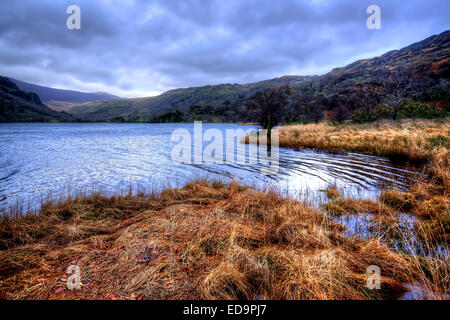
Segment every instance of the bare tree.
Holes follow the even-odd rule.
[[[279,124],[283,117],[286,106],[288,102],[288,96],[290,88],[288,84],[276,87],[270,87],[262,91],[257,92],[251,99],[251,101],[255,108],[257,108],[259,112],[258,123],[265,129],[267,129],[267,140],[270,144],[271,138],[271,132],[273,127]]]
[[[342,122],[350,118],[351,114],[351,113],[347,106],[343,104],[336,107],[335,112],[335,120]]]
[[[395,70],[383,81],[382,86],[383,93],[385,98],[384,100],[385,104],[389,107],[392,113],[393,120],[397,120],[399,115],[400,109],[402,105],[410,96],[413,90],[414,84],[414,78],[411,72],[407,70]]]
[[[365,122],[374,121],[377,117],[377,108],[382,101],[382,97],[377,91],[376,87],[368,84],[364,84],[358,89],[356,89],[354,93],[350,95],[350,100],[354,107],[354,109],[357,109],[358,121]]]

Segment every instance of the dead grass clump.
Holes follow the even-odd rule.
[[[389,206],[398,211],[409,212],[413,207],[414,198],[413,198],[411,193],[397,190],[384,190],[380,195],[378,199],[380,202]]]
[[[333,185],[328,188],[322,191],[326,193],[326,195],[328,199],[333,200],[337,199],[337,198],[341,197],[341,194],[338,189],[336,185]]]
[[[368,293],[365,285],[366,269],[372,262],[382,265],[386,283],[394,283],[403,279],[398,273],[398,264],[406,266],[401,257],[392,252],[389,259],[397,264],[386,265],[386,249],[367,251],[368,241],[346,239],[339,235],[338,228],[323,213],[300,202],[283,198],[272,192],[261,192],[233,183],[229,185],[201,182],[194,182],[179,190],[166,191],[159,196],[117,197],[106,199],[101,197],[72,200],[45,208],[45,213],[32,218],[12,218],[2,221],[1,240],[5,245],[0,252],[0,296],[6,299],[243,299],[265,298],[270,299],[376,299],[395,296],[386,290]],[[82,289],[71,291],[66,288],[67,269],[71,265],[78,265],[81,270]],[[48,228],[40,237],[35,234],[44,227]],[[71,215],[61,216],[62,209]],[[403,292],[404,288],[398,287],[396,292]]]
[[[346,214],[358,214],[363,213],[382,214],[386,214],[388,215],[392,213],[392,210],[384,204],[372,201],[373,200],[366,199],[340,198],[322,205],[322,208],[328,213],[338,216]]]
[[[222,262],[219,266],[211,271],[204,280],[202,291],[205,299],[234,300],[249,300],[253,299],[250,285],[247,280],[246,276],[235,268],[233,264],[226,262]]]
[[[284,222],[278,227],[274,231],[271,238],[272,243],[282,243],[294,247],[307,249],[318,248],[324,249],[330,247],[330,242],[329,231],[325,232],[322,226],[307,224],[300,221],[300,219],[289,219]]]

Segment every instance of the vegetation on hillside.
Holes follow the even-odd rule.
[[[0,77],[0,122],[52,122],[73,121],[77,120],[71,115],[64,112],[58,112],[50,109],[46,106],[42,104],[40,98],[35,93],[25,92],[21,90],[12,82],[8,78]]]
[[[254,106],[254,97],[263,95],[276,87],[287,85],[291,88],[288,100],[284,108],[285,112],[281,116],[281,122],[317,122],[323,119],[340,121],[352,119],[358,122],[368,122],[383,118],[401,119],[414,117],[425,118],[443,117],[449,114],[450,84],[450,60],[448,53],[450,46],[450,30],[399,50],[394,50],[376,58],[357,61],[343,68],[337,68],[324,75],[307,77],[289,76],[244,85],[236,84],[225,84],[172,90],[155,97],[92,102],[70,108],[71,112],[82,119],[92,121],[118,119],[129,122],[140,121],[157,122],[160,116],[175,112],[182,114],[185,122],[197,120],[212,122],[256,122],[260,117],[261,106]]]

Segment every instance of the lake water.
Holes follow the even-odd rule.
[[[320,190],[335,183],[349,195],[375,198],[382,187],[389,185],[406,188],[411,177],[418,176],[413,170],[393,164],[383,158],[350,153],[346,154],[333,154],[308,150],[297,151],[281,148],[279,154],[280,163],[278,172],[268,176],[261,172],[259,164],[183,164],[172,161],[171,154],[172,150],[179,142],[171,142],[171,136],[175,129],[185,128],[192,135],[194,131],[194,124],[89,124],[0,124],[0,212],[19,201],[34,205],[41,197],[46,195],[51,191],[54,195],[67,190],[70,184],[71,190],[94,189],[112,193],[126,190],[131,186],[146,190],[181,186],[187,182],[199,178],[217,179],[228,182],[234,179],[248,185],[260,188],[273,187],[288,192],[295,197],[312,199],[319,202],[325,197]],[[256,127],[244,126],[233,124],[203,124],[203,132],[209,129],[217,129],[225,136],[227,129],[256,129]],[[225,144],[224,150],[237,152],[237,147],[227,149]],[[247,161],[251,157],[246,146]],[[207,146],[210,142],[203,142],[203,147]]]

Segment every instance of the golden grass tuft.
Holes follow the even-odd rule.
[[[382,203],[377,202],[367,199],[340,198],[337,199],[322,205],[322,208],[328,213],[338,216],[346,214],[351,214],[370,213],[380,215],[388,215],[392,214],[392,209]]]
[[[341,194],[336,185],[333,185],[324,190],[323,191],[326,195],[328,199],[333,200],[337,199],[337,198],[341,197]]]
[[[427,164],[428,180],[414,183],[406,193],[396,190],[384,190],[379,199],[379,206],[364,200],[341,200],[333,188],[325,190],[331,202],[324,207],[327,211],[334,214],[357,213],[357,211],[377,213],[388,212],[387,205],[395,211],[415,213],[430,224],[442,226],[444,231],[441,237],[446,238],[450,231],[450,217],[448,201],[450,194],[450,119],[430,120],[407,120],[396,122],[386,120],[364,124],[349,124],[331,125],[327,123],[287,126],[280,128],[279,135],[279,146],[297,149],[302,148],[311,148],[328,151],[355,152],[386,157],[396,161]],[[440,228],[430,228],[436,230]]]
[[[340,235],[340,228],[323,213],[300,202],[280,197],[274,192],[261,192],[233,183],[228,185],[199,181],[188,184],[184,188],[167,190],[158,196],[150,195],[105,197],[98,195],[75,198],[53,205],[47,204],[37,216],[3,218],[0,227],[2,249],[0,253],[0,297],[5,299],[252,299],[263,297],[267,299],[369,299],[396,298],[406,290],[400,283],[408,281],[414,274],[402,256],[373,241],[346,239]],[[381,290],[368,290],[365,285],[367,278],[366,269],[373,264],[381,266],[383,278]],[[82,289],[71,291],[66,288],[67,267],[74,264],[80,266]]]

